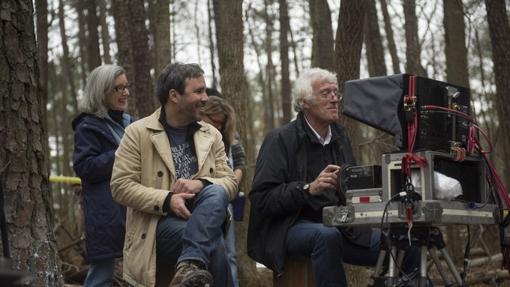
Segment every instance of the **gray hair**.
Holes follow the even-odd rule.
[[[336,74],[326,70],[318,68],[311,68],[302,72],[300,76],[295,80],[293,91],[293,106],[295,111],[299,112],[303,111],[304,102],[313,102],[314,100],[312,86],[315,82],[320,81],[326,81],[332,83],[337,83]]]
[[[106,116],[108,109],[106,105],[105,95],[113,90],[115,79],[119,76],[126,73],[122,67],[116,65],[107,64],[96,67],[88,77],[84,92],[79,102],[79,111],[92,114],[102,118]]]

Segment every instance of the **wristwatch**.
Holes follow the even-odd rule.
[[[311,196],[310,191],[310,184],[308,183],[306,183],[300,186],[302,187],[300,188],[303,192],[306,198],[310,197]]]

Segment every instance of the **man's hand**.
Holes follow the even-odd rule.
[[[310,183],[309,191],[311,195],[317,195],[326,190],[331,189],[336,189],[337,185],[337,177],[342,167],[335,165],[328,165],[317,177],[314,181]]]
[[[173,213],[179,217],[186,219],[188,219],[191,217],[191,213],[186,206],[186,200],[193,198],[196,195],[193,193],[175,193],[171,196],[170,201],[170,208]]]
[[[175,196],[175,194],[184,193],[195,194],[200,192],[203,188],[203,183],[199,180],[184,179],[180,178],[175,183],[172,187],[170,191],[174,193]]]

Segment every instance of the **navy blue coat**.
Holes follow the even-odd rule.
[[[110,188],[110,182],[115,155],[118,145],[104,119],[99,118],[94,115],[81,113],[72,123],[74,131],[74,147],[73,166],[76,174],[81,178],[82,186],[82,206],[85,217],[85,226],[87,261],[93,262],[122,256],[125,232],[125,208],[113,200]]]

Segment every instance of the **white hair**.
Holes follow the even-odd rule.
[[[311,68],[302,72],[300,76],[295,80],[293,91],[293,106],[295,111],[298,112],[303,111],[303,106],[305,101],[310,102],[308,103],[315,101],[312,92],[312,86],[315,82],[320,81],[325,81],[331,83],[337,83],[336,74],[326,70],[318,68]]]
[[[105,95],[113,90],[115,80],[119,75],[125,74],[125,70],[121,67],[116,65],[107,64],[96,67],[87,78],[87,81],[83,95],[79,101],[79,111],[92,114],[102,118],[106,116],[108,109],[106,104]]]

